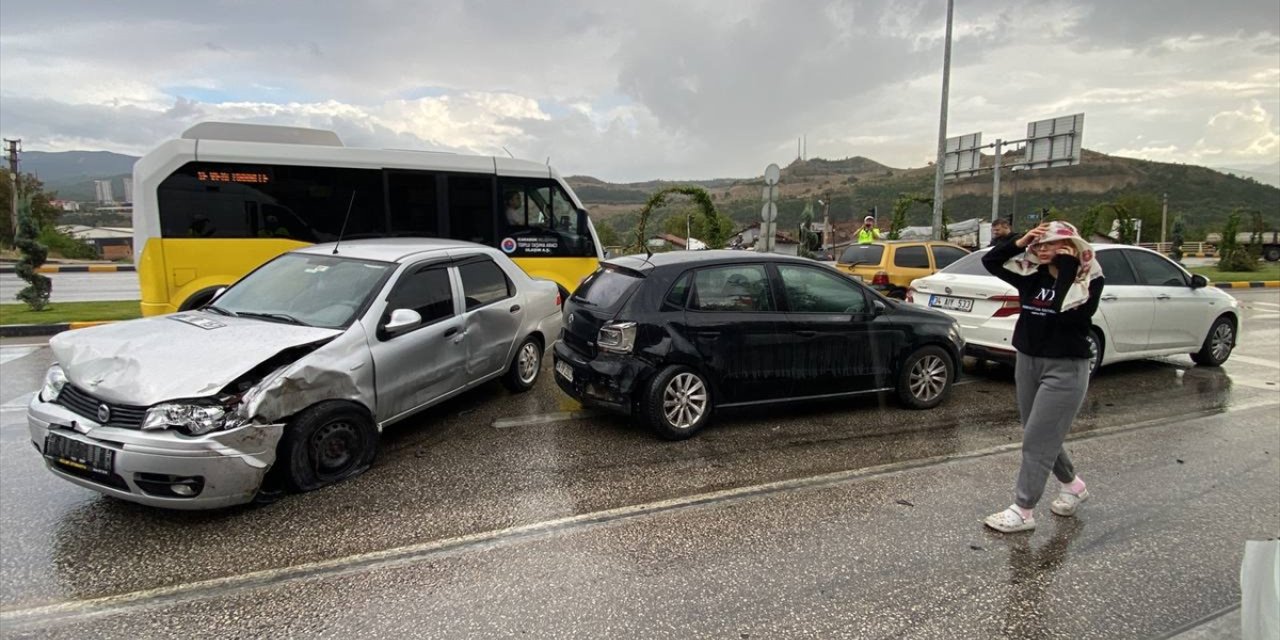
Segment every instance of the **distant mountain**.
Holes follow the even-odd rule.
[[[62,183],[97,179],[125,174],[131,174],[138,157],[104,151],[84,151],[50,152],[28,151],[21,154],[21,168],[23,172],[37,175],[46,185],[55,182]]]
[[[91,201],[96,198],[94,180],[110,179],[113,183],[113,193],[118,200],[123,199],[124,193],[122,179],[130,176],[137,157],[105,151],[79,151],[57,152],[25,151],[21,154],[20,171],[36,175],[44,184],[46,189],[56,193],[61,200]]]

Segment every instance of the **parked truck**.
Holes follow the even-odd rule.
[[[1272,231],[1261,232],[1261,243],[1258,249],[1260,255],[1266,260],[1270,262],[1280,261],[1280,231]],[[1254,243],[1254,232],[1238,232],[1236,238],[1238,243],[1243,246],[1252,247]],[[1214,232],[1206,235],[1206,242],[1218,245],[1222,239],[1221,233]]]

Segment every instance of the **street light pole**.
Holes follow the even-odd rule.
[[[945,240],[942,236],[944,165],[947,124],[948,98],[952,32],[953,10],[954,0],[948,0],[944,50],[944,60],[939,129],[935,167],[935,174],[933,218],[933,230],[932,235],[935,240]]]

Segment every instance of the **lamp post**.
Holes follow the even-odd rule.
[[[830,230],[829,207],[830,203],[820,199],[818,201],[819,205],[824,207],[822,249],[825,254],[830,248]]]

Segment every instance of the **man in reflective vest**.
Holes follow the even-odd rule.
[[[864,220],[864,226],[857,232],[857,244],[869,244],[881,238],[881,234],[879,229],[875,227],[875,220],[873,216],[867,216]]]

